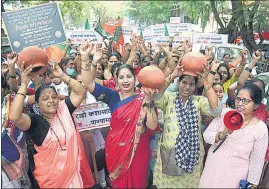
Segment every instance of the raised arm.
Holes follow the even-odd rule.
[[[220,61],[218,60],[214,60],[212,64],[211,69],[207,77],[208,82],[212,85],[213,84],[215,75],[220,64]]]
[[[12,91],[17,92],[19,88],[18,85],[16,78],[15,67],[15,63],[17,62],[18,58],[18,56],[16,52],[12,52],[7,55],[7,59],[9,72],[9,84]]]
[[[184,70],[182,64],[181,66],[181,62],[182,58],[181,58],[178,63],[178,64],[172,73],[167,76],[165,80],[165,82],[159,89],[159,93],[164,93],[165,91],[168,87],[174,80],[176,78],[182,75]]]
[[[30,117],[26,114],[22,113],[24,105],[24,101],[26,97],[27,87],[31,77],[30,78],[29,74],[32,70],[32,65],[25,69],[24,68],[24,63],[22,64],[21,81],[21,85],[14,99],[11,104],[9,118],[20,130],[25,131],[29,129],[31,124],[31,122]]]
[[[65,49],[64,49],[62,54],[62,58],[66,57],[67,53],[68,50],[71,44],[71,40],[69,39],[68,39]]]
[[[205,66],[203,66],[203,71],[202,73],[198,73],[197,71],[197,73],[202,82],[204,86],[204,95],[208,98],[209,104],[212,109],[216,109],[218,105],[218,97],[214,91],[211,84],[209,82],[207,78],[207,71]]]
[[[122,57],[122,61],[125,63],[126,63],[130,55],[131,51],[131,46],[129,45],[127,45],[125,49],[125,51]]]
[[[246,52],[240,51],[240,54],[242,58],[242,60],[238,67],[236,69],[235,73],[234,73],[236,77],[239,77],[241,73],[242,73],[247,62],[246,63],[247,60],[245,56],[246,56]]]
[[[250,64],[248,64],[248,66],[243,71],[240,76],[238,80],[237,88],[239,89],[243,87],[246,82],[248,78],[251,73],[252,70],[256,65],[261,57],[262,56],[260,51],[257,51],[252,54],[252,60]],[[244,59],[246,59],[245,55],[244,54]]]
[[[133,67],[133,63],[136,58],[137,43],[137,37],[134,35],[133,34],[131,48],[131,52],[129,57],[126,63],[127,64],[128,64]]]
[[[95,84],[94,79],[95,81],[97,63],[102,57],[102,52],[100,51],[95,53],[92,64],[89,63],[89,60],[88,55],[91,51],[92,45],[91,43],[86,44],[88,45],[84,45],[80,46],[80,50],[82,63],[81,69],[82,67],[81,73],[83,81],[84,84],[91,93],[93,92],[95,87]]]
[[[79,107],[84,98],[86,94],[86,89],[82,86],[80,82],[72,78],[64,73],[56,61],[53,66],[51,73],[52,71],[52,73],[55,78],[59,78],[69,86],[72,91],[72,94],[70,95],[70,99],[74,107]]]

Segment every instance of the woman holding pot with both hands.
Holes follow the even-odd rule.
[[[105,144],[106,162],[109,176],[112,181],[112,188],[146,188],[147,178],[150,156],[150,136],[152,135],[158,124],[157,116],[152,103],[152,95],[157,91],[150,89],[144,89],[146,94],[137,94],[135,91],[135,77],[134,70],[130,65],[126,64],[119,67],[116,73],[118,86],[120,90],[116,91],[102,86],[94,81],[96,70],[96,64],[99,57],[97,53],[91,65],[86,56],[81,58],[82,61],[81,72],[84,84],[96,99],[105,103],[110,107],[112,114],[110,125],[110,129]],[[90,43],[82,47],[83,51],[90,53]]]
[[[85,95],[86,90],[79,82],[66,75],[61,69],[58,64],[54,64],[52,71],[53,76],[59,78],[65,82],[73,91],[69,98],[62,101],[60,101],[55,89],[50,86],[42,86],[36,91],[35,100],[40,110],[40,114],[26,114],[22,113],[23,104],[25,97],[27,86],[30,80],[29,74],[32,70],[32,64],[24,70],[24,65],[22,66],[21,85],[17,93],[11,106],[10,116],[9,117],[18,128],[25,132],[27,136],[31,138],[34,143],[34,147],[36,152],[33,156],[33,162],[29,163],[34,166],[33,174],[40,188],[81,188],[84,186],[91,187],[94,183],[93,177],[90,169],[86,170],[84,164],[86,160],[78,133],[73,122],[71,115],[74,111],[81,103]],[[82,179],[85,175],[89,179],[84,182]]]
[[[164,130],[163,135],[160,141],[157,153],[157,160],[154,172],[154,184],[159,188],[198,188],[200,177],[202,170],[202,165],[204,154],[203,142],[202,135],[200,131],[201,119],[201,115],[219,115],[222,110],[222,105],[207,79],[205,67],[202,74],[200,73],[191,72],[191,70],[182,70],[183,66],[177,65],[173,73],[166,78],[166,82],[159,91],[161,93],[154,98],[155,106],[164,111]],[[198,75],[205,87],[204,91],[207,98],[200,96],[193,96],[198,79]],[[179,84],[179,92],[173,92],[165,91],[169,84],[177,77],[179,77],[178,86]],[[202,63],[207,64],[205,57]]]

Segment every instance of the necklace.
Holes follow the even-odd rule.
[[[63,151],[68,150],[66,148],[64,149],[61,144],[59,138],[54,130],[49,122],[46,118],[46,117],[40,114],[46,121],[51,129],[55,135],[57,139],[61,149]],[[65,134],[65,144],[67,140],[66,137],[66,131],[63,125],[61,120],[58,115],[59,114],[56,114],[60,121],[60,122]]]
[[[241,129],[245,128],[252,120],[253,119],[253,115],[250,120],[249,120],[247,124],[242,126]]]

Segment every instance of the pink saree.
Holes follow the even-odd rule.
[[[83,184],[82,175],[87,175],[89,176],[88,180],[89,182],[87,187],[92,186],[94,183],[92,175],[89,168],[88,175],[87,170],[81,169],[81,165],[85,166],[85,154],[82,147],[81,140],[77,131],[73,123],[73,121],[68,109],[64,100],[59,103],[58,109],[53,121],[53,124],[51,125],[52,129],[49,129],[47,136],[43,142],[42,146],[34,146],[37,152],[34,156],[35,167],[34,174],[35,178],[39,184],[40,188],[83,188],[84,182]],[[60,145],[56,136],[58,136],[61,146]],[[64,126],[66,133],[62,130]],[[61,147],[67,150],[62,150]],[[54,134],[53,130],[55,131],[56,135]]]

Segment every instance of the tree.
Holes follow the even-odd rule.
[[[226,28],[219,16],[219,13],[216,7],[217,1],[211,0],[211,6],[216,20],[220,26],[218,33],[223,34],[228,34],[229,36],[228,42],[233,43],[236,38],[240,34],[247,49],[251,52],[260,48],[264,39],[261,39],[260,43],[256,44],[254,37],[254,33],[257,32],[261,35],[261,33],[268,23],[268,18],[265,16],[269,14],[269,8],[267,3],[261,3],[260,0],[256,0],[255,2],[248,4],[244,2],[236,0],[231,0],[232,8],[232,13],[231,11],[232,16]]]
[[[203,32],[208,22],[211,11],[211,9],[210,2],[206,1],[182,1],[180,5],[182,11],[183,10],[187,13],[189,18],[194,19],[199,18],[200,16],[201,20],[201,25]]]
[[[137,20],[135,21],[140,23],[139,24],[148,26],[149,25],[160,23],[169,22],[170,12],[171,14],[171,9],[173,5],[174,4],[170,2],[168,3],[165,1],[133,1],[129,2],[126,2],[126,6],[125,13],[130,19]]]

